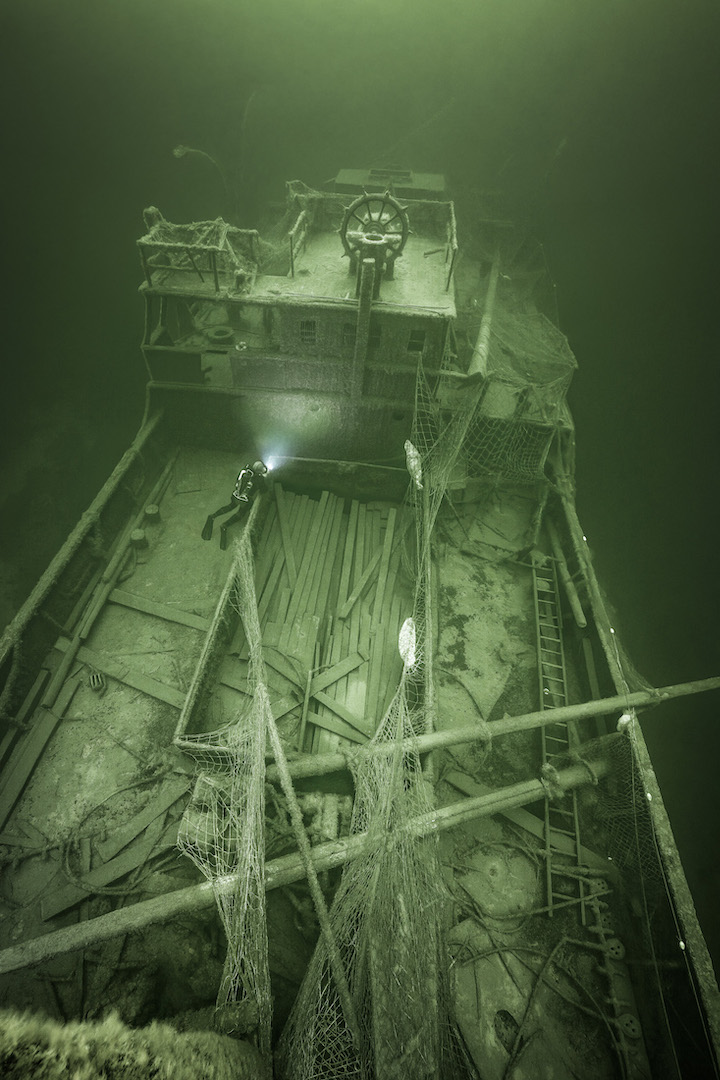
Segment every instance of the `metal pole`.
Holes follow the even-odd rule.
[[[720,689],[720,676],[707,679],[637,692],[505,718],[488,723],[472,724],[419,736],[414,740],[407,740],[407,749],[414,747],[421,753],[466,743],[485,740],[491,737],[535,728],[554,723],[575,721],[659,704],[666,700],[712,690]],[[323,775],[348,768],[349,758],[343,752],[319,755],[307,755],[288,762],[293,778]],[[394,744],[370,744],[353,748],[352,757],[370,753],[393,753]],[[270,765],[267,770],[267,778],[275,782],[278,777],[275,767]]]

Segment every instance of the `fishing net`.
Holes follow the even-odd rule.
[[[415,516],[415,535],[403,555],[415,585],[412,618],[404,626],[407,638],[400,643],[404,666],[400,684],[368,750],[353,767],[356,794],[350,833],[366,838],[362,855],[346,865],[329,915],[357,1015],[358,1037],[354,1039],[345,1024],[323,942],[318,945],[282,1038],[280,1059],[287,1080],[351,1077],[461,1077],[468,1073],[454,1035],[447,958],[444,946],[445,896],[435,837],[417,835],[412,820],[433,810],[432,764],[421,765],[415,737],[434,728],[430,547],[436,518],[449,487],[466,484],[468,476],[493,476],[504,481],[533,481],[542,476],[548,446],[563,416],[564,400],[575,362],[564,338],[544,316],[495,311],[486,379],[448,390],[449,380],[428,375],[419,364],[411,439],[404,445],[411,481],[404,509]]]
[[[418,751],[400,745],[424,727],[424,710],[415,684],[418,673],[406,665],[399,688],[373,743],[377,752],[364,757],[354,770],[356,793],[350,833],[366,835],[363,854],[346,865],[330,914],[334,937],[342,958],[355,1007],[359,1038],[353,1041],[342,1014],[324,943],[319,942],[282,1038],[281,1057],[286,1078],[390,1077],[441,1077],[448,1035],[447,995],[441,931],[444,894],[435,838],[417,837],[409,827],[411,819],[432,809],[432,791],[423,777]]]
[[[415,738],[434,727],[431,626],[429,578],[431,532],[478,393],[472,390],[463,415],[436,437],[434,444],[421,442],[423,453],[406,443],[407,464],[412,478],[404,510],[414,514],[415,534],[405,553],[415,584],[412,616],[404,624],[399,645],[404,664],[399,686],[367,752],[351,763],[356,788],[350,834],[364,836],[363,854],[346,864],[330,913],[333,937],[339,951],[355,1011],[356,1031],[351,1034],[341,1008],[324,941],[318,944],[282,1038],[279,1057],[286,1080],[373,1076],[381,1080],[404,1076],[436,1078],[465,1075],[457,1051],[449,1003],[451,999],[444,942],[445,894],[435,835],[420,835],[412,826],[413,820],[433,811],[432,765],[422,766]],[[426,379],[419,377],[415,432],[420,432],[418,420],[427,420],[427,431],[439,420]]]
[[[543,314],[511,312],[497,304],[491,324],[487,373],[478,400],[463,405],[459,398],[465,391],[460,389],[447,396],[447,406],[458,408],[468,431],[462,445],[464,468],[468,477],[489,477],[508,482],[528,483],[542,478],[548,451],[558,426],[572,426],[565,400],[575,366],[575,360],[564,336]]]
[[[248,702],[231,725],[201,736],[203,770],[197,778],[194,794],[182,819],[178,844],[216,887],[219,880],[233,874],[237,888],[231,893],[215,888],[215,896],[227,939],[227,952],[217,1004],[221,1011],[223,1028],[228,1032],[254,1036],[263,1059],[269,1063],[272,1007],[268,958],[264,873],[265,753],[267,728],[272,719],[261,649],[259,626],[253,626],[252,614],[256,613],[253,558],[249,532],[254,516],[236,543],[233,566],[233,604],[242,617],[249,647]]]

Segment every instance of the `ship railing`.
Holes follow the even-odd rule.
[[[446,264],[448,267],[445,289],[447,293],[450,289],[454,268],[458,250],[456,217],[455,216],[454,205],[451,201],[449,204],[449,219],[447,225],[447,239]]]
[[[304,245],[308,234],[309,222],[307,210],[303,209],[300,213],[288,235],[289,243],[290,277],[295,277],[294,268],[295,258]]]
[[[153,225],[149,232],[137,241],[144,274],[148,286],[154,286],[156,274],[169,274],[183,282],[188,275],[193,280],[198,279],[203,284],[210,279],[217,294],[222,286],[231,286],[235,291],[243,288],[257,270],[259,231],[235,228],[219,218],[214,221],[178,225],[162,220]]]

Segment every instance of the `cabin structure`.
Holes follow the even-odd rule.
[[[273,430],[286,450],[317,456],[383,457],[401,445],[410,427],[418,364],[424,358],[432,368],[445,355],[456,310],[452,276],[458,250],[453,202],[424,199],[401,200],[388,191],[355,196],[313,191],[300,182],[289,183],[285,240],[265,241],[257,231],[237,229],[220,220],[186,225],[171,224],[156,210],[145,211],[147,232],[138,242],[145,278],[146,323],[143,350],[151,381],[158,386],[192,386],[223,390],[235,396],[234,418]]]

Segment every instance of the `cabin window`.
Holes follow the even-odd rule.
[[[415,329],[410,332],[407,347],[407,351],[413,353],[422,353],[424,349],[426,334],[425,330]]]
[[[344,350],[354,350],[356,338],[356,326],[352,323],[344,323],[342,329],[342,345]]]
[[[317,324],[315,320],[302,320],[300,323],[300,339],[303,344],[308,345],[315,345],[317,341]]]

